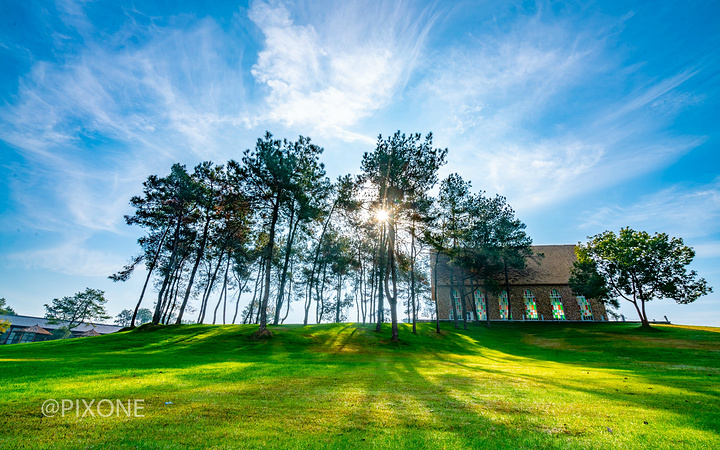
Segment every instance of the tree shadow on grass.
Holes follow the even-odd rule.
[[[585,369],[605,371],[618,378],[625,374],[645,380],[650,385],[672,387],[680,383],[689,384],[688,393],[705,401],[718,398],[710,382],[698,376],[675,377],[665,369],[646,369],[640,363],[646,359],[657,358],[670,365],[678,360],[666,353],[662,343],[683,338],[683,333],[670,332],[642,347],[634,339],[618,340],[639,335],[626,327],[548,327],[507,325],[457,332],[446,329],[438,336],[431,325],[420,327],[417,337],[402,327],[400,344],[389,342],[389,327],[378,335],[369,327],[339,324],[277,332],[271,341],[254,342],[246,338],[256,326],[183,326],[146,333],[136,333],[0,349],[0,356],[22,356],[35,361],[12,361],[5,365],[1,391],[38,403],[15,412],[32,416],[33,424],[19,430],[29,440],[33,433],[48,434],[47,426],[65,425],[68,430],[86,430],[87,422],[43,422],[38,413],[42,395],[68,393],[84,398],[108,395],[117,398],[147,398],[148,420],[109,425],[100,423],[87,434],[89,443],[107,444],[152,438],[160,430],[168,430],[159,442],[188,446],[213,446],[226,436],[247,439],[240,444],[263,444],[263,436],[283,442],[283,433],[295,429],[304,437],[298,442],[328,448],[374,442],[376,446],[391,446],[395,438],[406,444],[432,442],[439,446],[484,447],[523,444],[529,447],[558,446],[570,438],[583,442],[584,437],[567,435],[568,429],[548,430],[534,420],[544,411],[528,405],[523,397],[533,386],[656,410],[664,410],[692,419],[691,408],[682,408],[671,394],[643,395],[624,392],[601,392],[594,386],[545,374],[531,374],[497,369],[506,364],[558,364],[580,373]],[[520,398],[477,397],[487,377],[503,379],[503,385],[520,393]],[[690,353],[712,353],[716,340],[698,338]],[[697,428],[718,433],[716,422],[707,414],[694,420]],[[47,391],[23,392],[30,372]],[[635,352],[630,360],[617,359],[630,350]],[[706,356],[710,368],[718,368],[719,363]],[[436,374],[440,365],[457,368]],[[54,362],[50,369],[44,359]],[[207,439],[199,442],[198,433]]]

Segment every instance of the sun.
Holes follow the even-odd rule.
[[[382,209],[376,211],[376,219],[381,222],[387,221],[389,217],[388,211]]]

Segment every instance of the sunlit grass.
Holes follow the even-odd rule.
[[[99,337],[0,347],[0,402],[0,447],[104,448],[109,447],[168,448],[216,447],[221,448],[414,448],[720,448],[720,336],[714,328],[661,327],[655,332],[645,332],[630,324],[525,324],[498,324],[458,332],[447,325],[439,336],[431,325],[421,325],[416,337],[407,325],[400,328],[402,343],[390,343],[388,329],[376,334],[372,327],[352,324],[274,327],[272,340],[251,340],[254,326],[173,326]],[[144,399],[143,417],[42,417],[41,404],[47,399]]]

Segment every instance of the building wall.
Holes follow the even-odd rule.
[[[546,257],[534,263],[534,271],[514,271],[510,277],[510,288],[509,297],[510,311],[513,320],[523,320],[526,309],[524,299],[525,289],[530,289],[535,298],[539,318],[546,320],[554,320],[550,295],[552,289],[556,289],[560,295],[566,320],[583,320],[577,298],[572,292],[568,283],[571,267],[575,257],[571,246],[542,246]],[[438,255],[431,254],[431,278],[433,298],[437,299],[440,319],[449,320],[452,309],[450,297],[451,277],[456,288],[460,292],[460,286],[464,286],[466,307],[468,312],[474,311],[474,296],[469,293],[478,286],[478,282],[471,282],[473,276],[458,268],[448,266],[444,255]],[[608,320],[607,313],[603,304],[593,299],[588,299],[593,316],[594,321]],[[498,295],[488,293],[488,315],[491,320],[500,320]],[[499,286],[504,286],[504,279],[498,279]],[[530,277],[524,277],[524,273],[530,273]]]
[[[554,320],[550,295],[552,289],[556,289],[560,295],[566,320],[582,320],[580,308],[576,297],[568,285],[527,285],[525,286],[510,286],[509,301],[511,315],[513,320],[522,320],[526,310],[524,298],[525,289],[530,289],[535,298],[539,318],[546,320]],[[450,285],[437,285],[438,306],[440,319],[449,319],[452,312],[452,307],[450,301]],[[488,292],[488,313],[490,320],[501,320],[500,313],[498,295]],[[593,299],[589,299],[594,321],[607,320],[607,314],[604,305]],[[468,312],[474,311],[474,297],[471,293],[471,288],[468,284],[465,288],[465,305]],[[456,290],[460,292],[460,286],[456,286]]]

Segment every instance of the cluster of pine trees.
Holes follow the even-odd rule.
[[[389,319],[392,324],[392,340],[398,340],[398,314],[404,313],[414,325],[423,307],[437,319],[436,303],[428,300],[430,254],[446,256],[451,266],[482,280],[483,288],[496,289],[498,272],[523,265],[531,242],[503,197],[487,198],[482,194],[470,194],[470,184],[454,173],[441,183],[437,199],[430,197],[448,150],[433,148],[432,135],[396,133],[385,138],[379,136],[375,150],[363,155],[359,176],[345,175],[331,182],[320,159],[323,149],[301,135],[297,141],[277,140],[269,132],[257,141],[255,148],[246,150],[239,161],[232,160],[221,166],[205,161],[189,172],[185,166],[175,163],[166,177],[151,175],[143,184],[143,194],[130,199],[135,213],[125,217],[127,224],[140,226],[147,232],[138,240],[141,250],[124,269],[110,277],[117,282],[127,280],[137,266],[144,265],[148,274],[130,322],[134,327],[137,313],[154,285],[153,324],[193,321],[200,323],[258,323],[258,335],[270,335],[266,325],[285,322],[293,302],[300,304],[305,322],[345,322],[354,307],[357,321],[381,324]]]

